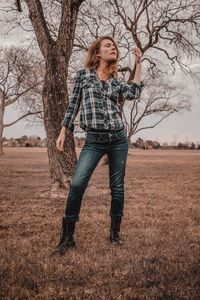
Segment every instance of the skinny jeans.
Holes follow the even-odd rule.
[[[124,200],[124,181],[128,150],[128,142],[126,130],[124,127],[122,130],[108,133],[91,132],[87,132],[85,143],[81,151],[79,158],[76,163],[72,180],[67,199],[64,213],[65,217],[68,222],[74,222],[79,221],[79,217],[80,213],[83,196],[86,188],[87,188],[90,178],[102,157],[106,154],[108,155],[109,169],[109,184],[111,192],[111,196],[110,217],[123,216]]]

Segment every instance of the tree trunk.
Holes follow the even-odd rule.
[[[129,131],[128,136],[128,144],[130,147],[131,141],[131,139],[132,135]]]
[[[38,43],[38,44],[46,62],[46,71],[43,92],[44,118],[44,122],[47,138],[47,147],[50,166],[50,175],[53,183],[57,186],[63,186],[68,187],[71,180],[76,159],[75,146],[73,136],[71,133],[67,133],[64,152],[59,152],[56,148],[56,140],[58,137],[61,127],[61,123],[64,117],[68,102],[67,89],[67,76],[69,60],[72,52],[77,18],[79,7],[84,0],[67,0],[61,1],[61,20],[59,28],[57,40],[55,42],[50,33],[44,16],[42,4],[40,0],[25,0],[29,9],[29,14]]]
[[[44,117],[44,122],[47,138],[47,150],[49,159],[50,169],[50,175],[52,180],[52,184],[60,186],[68,187],[73,173],[74,166],[76,159],[75,146],[73,137],[73,133],[67,133],[66,138],[64,152],[60,152],[56,147],[56,140],[58,137],[61,127],[61,120],[63,120],[67,105],[66,105],[68,98],[66,79],[67,77],[67,70],[68,66],[66,61],[65,56],[59,55],[57,47],[52,47],[49,51],[48,60],[46,64],[46,72],[44,85],[43,92]]]
[[[3,137],[3,119],[4,113],[4,109],[0,104],[0,156],[2,156],[4,154],[3,149],[3,139],[2,141]]]

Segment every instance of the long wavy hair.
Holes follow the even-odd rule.
[[[117,74],[118,66],[119,54],[119,50],[113,38],[109,36],[103,36],[99,37],[92,43],[87,52],[87,54],[84,66],[89,69],[96,68],[98,67],[100,63],[100,59],[97,57],[97,53],[98,55],[100,51],[101,42],[106,39],[108,39],[112,41],[115,46],[117,53],[117,57],[116,61],[109,63],[103,71],[106,75],[114,75],[116,78]]]

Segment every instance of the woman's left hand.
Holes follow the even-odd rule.
[[[134,48],[133,47],[132,52],[135,56],[135,58],[136,64],[141,63],[142,55],[142,53],[140,49],[138,48]]]

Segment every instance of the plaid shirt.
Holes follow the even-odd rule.
[[[143,84],[129,83],[131,84],[118,80],[111,75],[104,85],[99,78],[95,69],[94,68],[90,70],[88,69],[79,70],[76,74],[73,87],[72,94],[70,98],[69,103],[62,125],[72,130],[73,131],[74,127],[73,123],[80,107],[81,108],[80,115],[80,126],[84,131],[86,127],[102,130],[113,130],[122,128],[124,125],[120,115],[120,112],[118,98],[122,95],[127,100],[132,100],[139,97],[140,95]]]

